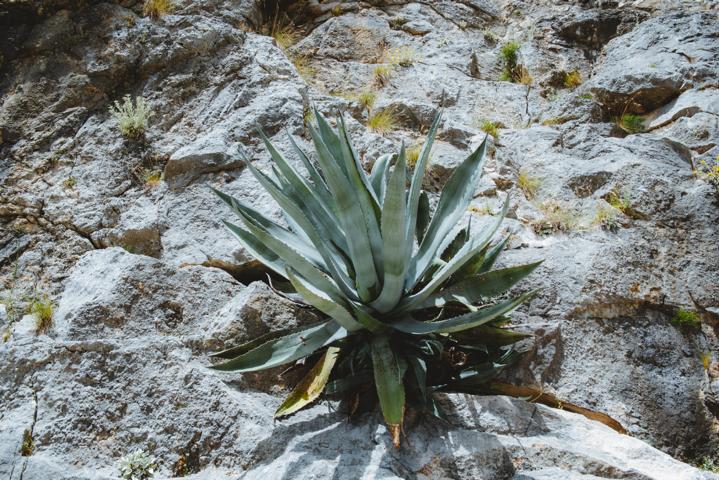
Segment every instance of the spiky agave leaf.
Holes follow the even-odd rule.
[[[491,245],[508,208],[473,236],[469,225],[459,225],[473,195],[484,161],[486,140],[461,163],[445,185],[432,216],[429,197],[420,189],[442,115],[436,116],[407,186],[407,160],[404,145],[396,152],[379,157],[369,174],[365,172],[348,134],[343,117],[338,118],[336,132],[319,112],[314,112],[317,124],[308,126],[317,164],[291,139],[292,147],[310,177],[306,179],[273,145],[265,133],[259,133],[273,160],[272,176],[263,173],[245,158],[248,169],[282,208],[288,227],[280,225],[233,197],[215,192],[241,219],[243,226],[225,223],[247,250],[274,272],[286,278],[304,301],[329,317],[324,323],[280,334],[271,334],[215,354],[224,361],[213,366],[217,370],[254,371],[292,362],[318,353],[320,358],[277,411],[278,416],[292,413],[314,401],[323,389],[331,395],[352,392],[372,384],[395,445],[399,446],[404,413],[408,404],[442,418],[442,411],[433,394],[439,391],[477,392],[516,358],[508,346],[527,336],[505,328],[508,313],[533,295],[534,291],[493,302],[533,271],[540,263],[491,270],[507,239]]]

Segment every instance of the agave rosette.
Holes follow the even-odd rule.
[[[342,116],[338,117],[336,132],[319,112],[314,112],[317,124],[307,126],[315,148],[316,165],[290,136],[292,147],[307,171],[308,179],[299,173],[260,131],[261,137],[273,160],[271,177],[244,159],[248,169],[281,207],[288,226],[278,224],[237,199],[215,191],[242,220],[242,226],[224,222],[247,250],[271,270],[289,281],[300,299],[329,317],[321,323],[291,331],[275,332],[213,355],[225,360],[211,367],[218,370],[248,372],[275,367],[309,357],[307,373],[275,414],[281,416],[293,413],[324,394],[342,395],[360,391],[375,392],[394,444],[398,447],[406,403],[440,417],[443,413],[435,397],[436,392],[481,393],[492,378],[513,360],[512,344],[527,336],[505,328],[508,313],[533,295],[533,291],[508,298],[505,293],[538,266],[540,262],[508,268],[492,269],[508,238],[492,243],[509,205],[478,233],[470,235],[470,225],[458,226],[470,203],[484,165],[486,140],[459,165],[445,185],[433,214],[421,186],[441,114],[436,117],[410,177],[404,144],[397,153],[382,155],[366,173],[350,139]]]

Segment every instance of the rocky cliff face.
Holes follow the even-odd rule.
[[[716,187],[694,171],[719,156],[719,12],[713,2],[641,0],[635,2],[479,0],[445,1],[292,2],[175,0],[173,12],[155,20],[143,16],[141,2],[25,1],[0,3],[0,297],[0,323],[5,334],[0,350],[0,474],[13,479],[88,479],[116,477],[116,460],[139,447],[159,460],[161,478],[192,473],[197,478],[421,478],[552,479],[585,478],[687,479],[712,477],[670,457],[692,462],[719,454],[716,431],[719,304],[719,206]],[[435,193],[467,152],[492,130],[493,149],[470,216],[490,215],[508,194],[513,206],[505,228],[513,236],[503,260],[508,265],[546,259],[531,281],[543,288],[541,294],[514,314],[514,323],[534,334],[513,380],[536,384],[572,402],[610,414],[628,428],[631,438],[576,415],[501,397],[445,397],[453,413],[448,425],[415,420],[402,451],[393,451],[375,418],[350,422],[322,404],[278,424],[271,419],[287,381],[276,371],[245,376],[208,372],[206,355],[230,340],[245,340],[274,329],[314,321],[315,314],[276,297],[264,282],[264,272],[220,224],[229,215],[207,188],[216,186],[279,218],[279,211],[237,160],[236,149],[243,148],[265,169],[269,162],[253,130],[257,122],[288,152],[285,130],[307,145],[304,123],[313,105],[323,112],[346,111],[352,135],[367,165],[402,139],[410,146],[420,142],[438,107],[446,112],[425,187]],[[144,141],[125,141],[107,107],[126,94],[144,97],[153,111]],[[38,335],[29,306],[44,299],[54,304],[52,327]],[[518,43],[516,82],[498,80],[507,67],[500,51],[510,42]],[[394,125],[382,135],[366,127],[371,115],[390,112]],[[290,19],[295,26],[281,45],[266,33]],[[35,442],[32,456],[20,455],[25,430]],[[377,97],[369,109],[358,101],[358,93],[371,90]],[[678,310],[691,320],[701,325],[676,325]],[[387,79],[376,73],[380,65],[391,65]]]

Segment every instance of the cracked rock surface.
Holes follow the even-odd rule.
[[[160,478],[231,479],[278,478],[687,479],[718,478],[690,465],[719,455],[717,392],[719,385],[719,196],[717,188],[693,170],[719,160],[719,9],[710,1],[639,0],[634,2],[521,0],[282,2],[282,15],[296,24],[296,42],[282,49],[268,33],[274,14],[262,0],[174,0],[172,13],[155,20],[142,16],[142,2],[0,1],[0,359],[0,477],[14,479],[117,479],[117,460],[137,448],[157,457]],[[367,167],[399,141],[419,145],[438,108],[445,111],[424,185],[433,198],[461,160],[484,139],[483,123],[492,122],[498,130],[468,218],[496,214],[508,195],[512,205],[503,229],[512,236],[501,263],[511,265],[545,259],[540,269],[519,287],[540,286],[541,294],[512,314],[516,327],[534,335],[522,345],[525,355],[508,380],[536,385],[573,403],[607,413],[627,427],[628,436],[574,414],[506,397],[446,396],[451,421],[441,425],[410,416],[403,450],[394,451],[376,414],[350,420],[333,405],[321,404],[276,423],[271,415],[294,380],[279,369],[253,374],[220,374],[207,369],[209,352],[274,330],[315,322],[318,315],[276,295],[266,283],[266,273],[221,225],[230,215],[209,188],[220,188],[281,222],[281,211],[239,161],[240,149],[267,172],[270,160],[254,130],[259,123],[281,151],[290,153],[289,133],[305,148],[310,146],[304,123],[313,106],[326,114],[343,110],[354,142]],[[124,140],[107,108],[127,95],[144,97],[153,112],[142,142]],[[501,82],[503,45],[518,42],[518,61],[527,71],[523,83]],[[54,303],[53,327],[39,335],[28,304],[39,297]],[[383,135],[366,127],[369,115],[391,111],[395,126]],[[699,327],[679,327],[671,321],[679,309],[697,313]],[[381,81],[373,72],[401,54],[410,56]],[[632,133],[619,121],[626,113],[641,116],[643,128]],[[356,97],[366,89],[377,93],[369,111]],[[32,456],[20,453],[25,430],[35,442]]]

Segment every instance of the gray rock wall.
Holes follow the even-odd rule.
[[[716,188],[692,171],[719,157],[719,12],[713,2],[641,0],[637,2],[461,1],[284,2],[287,14],[297,25],[296,43],[283,49],[267,33],[268,10],[255,1],[175,0],[172,13],[154,21],[143,16],[141,2],[20,2],[0,4],[0,116],[0,324],[5,335],[0,346],[0,476],[16,479],[117,478],[116,460],[139,447],[158,457],[162,479],[183,472],[199,478],[635,478],[670,479],[711,477],[666,455],[690,462],[719,455],[716,430],[719,297],[719,201]],[[286,132],[309,146],[303,120],[313,105],[328,114],[341,109],[367,166],[399,141],[417,145],[440,105],[445,111],[425,186],[436,193],[461,159],[483,139],[482,121],[493,122],[499,129],[469,217],[495,213],[507,194],[513,206],[504,230],[513,235],[502,261],[507,265],[546,259],[529,281],[543,288],[540,295],[513,315],[513,322],[535,336],[523,345],[526,355],[510,379],[538,385],[574,403],[609,413],[629,430],[630,438],[575,415],[501,397],[444,399],[456,411],[449,426],[415,420],[402,451],[394,453],[375,417],[349,422],[323,404],[283,422],[272,422],[272,412],[293,380],[273,371],[243,376],[209,372],[207,354],[229,342],[316,320],[316,314],[277,297],[264,282],[266,273],[220,224],[229,215],[208,188],[221,188],[279,220],[280,211],[236,158],[240,147],[264,169],[270,165],[253,129],[259,123],[282,150],[290,152]],[[126,94],[144,97],[153,111],[143,142],[124,140],[107,108]],[[55,304],[52,328],[39,336],[26,309],[31,298],[46,296]],[[516,40],[526,83],[502,81],[501,47]],[[396,126],[382,135],[366,127],[371,112],[393,112]],[[402,51],[412,57],[380,84],[372,72]],[[698,313],[700,328],[678,327],[671,322],[678,308]],[[616,119],[624,114],[642,115],[644,131],[629,134]],[[378,95],[370,112],[358,103],[356,94],[371,88]],[[34,455],[19,455],[25,429],[32,430]],[[566,86],[566,74],[577,71],[582,83]],[[163,174],[160,182],[147,182],[152,172]]]

